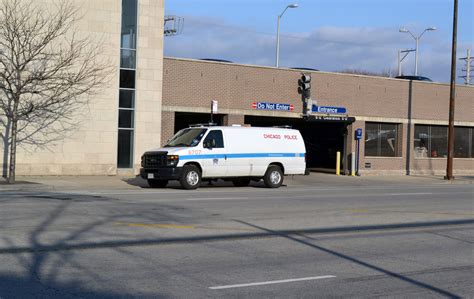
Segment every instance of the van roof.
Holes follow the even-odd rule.
[[[188,127],[192,129],[203,128],[221,129],[225,129],[228,130],[228,129],[233,130],[248,129],[273,130],[295,130],[297,129],[278,127],[257,127],[251,126],[253,127],[245,126],[215,126],[204,125],[200,126],[196,126]]]

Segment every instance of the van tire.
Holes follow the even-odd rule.
[[[164,180],[148,179],[148,183],[149,187],[154,188],[165,188],[167,186],[168,182],[168,180]]]
[[[183,188],[189,190],[197,189],[200,185],[201,184],[202,176],[201,172],[198,167],[197,167],[193,165],[185,165],[183,168],[182,174],[179,180],[182,187]]]
[[[263,178],[266,187],[271,188],[277,188],[281,186],[283,182],[283,172],[279,166],[274,165],[270,165],[267,170]]]
[[[250,178],[236,178],[238,179],[233,179],[232,182],[235,187],[245,187],[249,185],[250,183]]]

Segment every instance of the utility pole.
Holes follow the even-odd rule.
[[[164,19],[164,36],[174,36],[179,34],[182,32],[184,24],[184,20],[182,17],[169,15],[171,16],[165,16]]]
[[[448,150],[447,167],[445,179],[450,180],[454,180],[453,171],[454,145],[454,123],[455,101],[455,91],[456,69],[456,59],[457,37],[457,26],[458,4],[458,0],[454,0],[453,26],[452,48],[451,71],[450,95],[449,110],[449,115],[448,138]]]
[[[412,52],[417,51],[414,49],[408,49],[406,50],[398,50],[398,76],[401,76],[402,74],[402,69],[401,65],[402,61],[406,58],[409,53]],[[401,54],[404,53],[403,57],[401,57]]]
[[[470,55],[470,49],[467,49],[467,56],[463,58],[459,58],[459,60],[464,60],[465,62],[465,69],[462,69],[463,73],[465,70],[466,74],[463,76],[459,76],[460,78],[464,78],[466,86],[471,84],[471,73],[472,67],[471,62],[473,61],[471,56]]]

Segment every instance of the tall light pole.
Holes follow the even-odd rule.
[[[416,42],[415,53],[415,76],[419,75],[418,74],[418,55],[419,41],[420,39],[426,31],[433,31],[437,28],[432,26],[427,28],[418,36],[415,36],[412,32],[407,29],[403,27],[399,29],[399,32],[404,33],[408,33],[414,38]]]
[[[276,66],[278,69],[279,65],[279,46],[280,40],[279,42],[280,25],[280,21],[283,15],[289,7],[290,8],[297,8],[298,6],[298,4],[294,3],[295,4],[291,4],[287,5],[287,6],[279,16],[278,14],[277,23],[277,33],[276,52]]]

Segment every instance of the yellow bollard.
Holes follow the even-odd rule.
[[[339,176],[340,174],[340,163],[341,153],[338,151],[336,155],[336,175]]]

